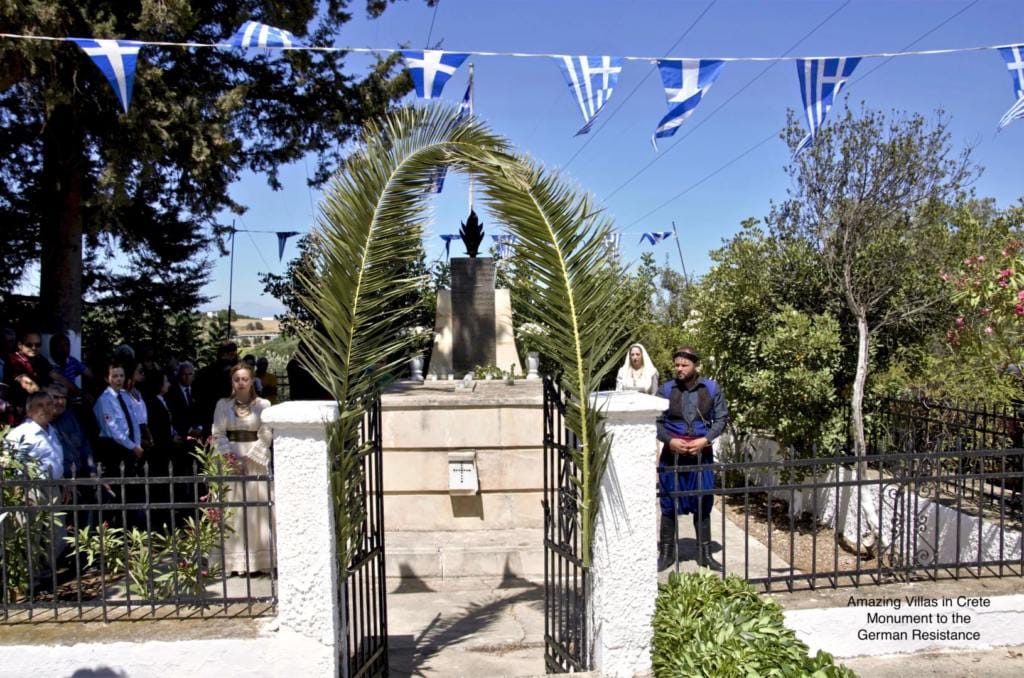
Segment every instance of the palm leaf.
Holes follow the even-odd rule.
[[[359,443],[359,426],[383,376],[395,368],[398,360],[415,339],[402,332],[415,307],[396,307],[402,298],[412,298],[421,280],[402,275],[418,254],[415,244],[422,236],[432,170],[446,163],[454,147],[463,146],[485,153],[504,150],[503,143],[470,118],[460,122],[454,109],[436,107],[399,110],[379,123],[368,124],[363,135],[364,148],[349,159],[343,172],[336,176],[324,199],[314,237],[318,245],[311,273],[300,281],[307,294],[300,299],[315,320],[311,325],[298,328],[301,341],[300,361],[339,404],[339,419],[328,427],[328,445],[332,460],[332,493],[337,517],[339,557],[343,565],[358,547],[365,498],[359,471],[365,450]]]
[[[507,144],[471,118],[459,121],[454,110],[436,107],[400,110],[366,129],[363,149],[352,157],[327,192],[316,235],[320,246],[314,269],[317,274],[302,281],[308,292],[303,302],[316,321],[300,331],[305,351],[299,356],[307,368],[339,403],[340,419],[330,430],[329,444],[335,459],[335,509],[356,520],[348,522],[340,543],[349,542],[358,531],[360,494],[351,459],[358,447],[358,425],[382,375],[396,366],[386,356],[401,355],[412,339],[401,333],[414,308],[395,308],[395,301],[412,292],[420,282],[397,273],[416,255],[410,244],[421,237],[428,189],[434,170],[445,165],[466,171],[483,184],[488,207],[519,236],[517,248],[537,286],[532,311],[535,320],[550,328],[539,347],[562,368],[562,387],[568,398],[565,422],[581,442],[574,455],[581,472],[578,494],[584,561],[588,566],[600,481],[607,463],[610,441],[600,413],[589,398],[612,363],[608,353],[623,342],[622,316],[612,302],[619,279],[602,242],[610,227],[586,196],[581,197],[562,182],[508,152]]]
[[[485,168],[485,194],[488,207],[517,234],[517,257],[537,283],[536,293],[531,299],[531,320],[544,324],[549,332],[538,340],[542,351],[562,367],[561,387],[567,395],[566,424],[576,435],[580,444],[574,455],[581,472],[578,493],[584,564],[589,565],[594,523],[597,514],[600,482],[607,464],[611,440],[603,425],[603,414],[592,405],[591,395],[614,360],[607,357],[611,349],[624,341],[623,315],[612,301],[619,281],[603,241],[611,224],[596,211],[589,196],[580,196],[563,182],[530,165],[529,161],[518,157],[515,168]]]

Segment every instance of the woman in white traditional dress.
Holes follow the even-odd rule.
[[[645,348],[639,342],[630,346],[625,360],[617,375],[616,386],[616,391],[637,391],[653,395],[657,392],[659,381],[659,372],[652,362]]]
[[[215,408],[212,433],[217,451],[223,455],[231,455],[237,458],[238,473],[242,475],[267,475],[271,458],[272,430],[261,422],[261,412],[271,406],[270,402],[256,396],[253,369],[243,361],[231,369],[232,396],[218,400]],[[226,524],[234,531],[229,534],[225,531],[224,548],[224,567],[226,572],[268,572],[274,568],[270,512],[268,507],[239,506],[228,509],[229,517]],[[229,493],[226,501],[267,504],[272,498],[267,481],[227,482]]]

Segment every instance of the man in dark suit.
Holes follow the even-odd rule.
[[[170,387],[165,397],[167,407],[170,411],[171,425],[180,437],[190,437],[199,438],[201,434],[201,426],[192,387],[195,374],[194,366],[188,362],[183,362],[178,365],[174,382]]]

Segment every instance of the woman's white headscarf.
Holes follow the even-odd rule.
[[[659,371],[654,365],[643,344],[633,343],[627,351],[624,363],[618,372],[617,379],[617,390],[638,390],[652,395],[657,388],[657,376]],[[629,354],[634,347],[639,349],[642,355],[641,376],[636,377],[630,362]]]

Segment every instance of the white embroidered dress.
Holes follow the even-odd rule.
[[[272,430],[261,422],[261,412],[272,405],[269,401],[259,398],[252,400],[247,416],[239,416],[235,410],[233,398],[219,399],[215,409],[212,430],[217,451],[222,454],[233,454],[239,459],[240,475],[267,475],[271,457]],[[272,515],[268,507],[238,507],[227,509],[230,514],[227,523],[234,533],[225,533],[224,550],[224,568],[226,572],[268,572],[275,567],[271,528]],[[228,491],[227,502],[266,503],[272,499],[270,484],[264,480],[227,483]]]

